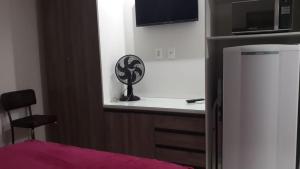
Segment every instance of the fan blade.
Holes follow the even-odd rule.
[[[118,79],[125,80],[129,78],[125,75],[123,76],[117,76],[120,78]]]
[[[132,69],[136,66],[134,65],[141,64],[140,61],[136,60],[132,61],[128,66],[131,70]]]
[[[131,79],[131,83],[134,83],[136,81],[137,77],[135,73],[133,72]]]
[[[124,60],[125,69],[126,67],[127,69],[129,65],[129,61],[130,57],[126,57]]]
[[[126,73],[122,76],[119,76],[120,79],[124,80],[128,79],[126,80],[130,79],[131,75],[131,72],[127,69],[126,68],[124,73]]]
[[[120,71],[125,73],[126,69],[121,66],[119,62],[117,65],[117,69]]]
[[[137,72],[141,77],[143,74],[142,68],[141,70],[139,67],[136,67],[134,71],[135,72]]]

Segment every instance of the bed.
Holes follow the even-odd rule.
[[[37,141],[28,141],[26,142],[8,146],[0,149],[0,168],[3,169],[191,169],[186,167],[151,159],[140,158],[131,156],[98,151],[69,146],[53,143]]]

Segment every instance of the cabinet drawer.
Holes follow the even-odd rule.
[[[154,122],[154,124],[155,128],[164,129],[174,130],[185,131],[201,133],[205,133],[205,120],[204,115],[201,119],[201,117],[186,117],[168,116],[156,116]]]
[[[172,147],[183,148],[195,150],[205,151],[205,136],[199,135],[195,135],[179,134],[175,133],[161,132],[157,131],[156,133],[155,131],[155,143],[156,145],[160,145]]]
[[[204,168],[206,167],[205,165],[206,158],[205,154],[199,153],[190,152],[184,151],[176,150],[161,148],[156,148],[156,157],[160,160],[162,160],[176,163],[193,166]]]

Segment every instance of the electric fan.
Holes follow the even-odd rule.
[[[145,66],[142,60],[138,57],[134,55],[126,55],[121,58],[118,61],[115,67],[115,73],[119,81],[124,84],[127,85],[127,96],[122,95],[120,99],[120,101],[137,101],[141,99],[139,97],[134,95],[133,92],[133,87],[131,87],[141,81],[145,73]]]

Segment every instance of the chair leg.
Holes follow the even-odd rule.
[[[15,144],[15,137],[14,132],[14,128],[15,127],[11,126],[11,132],[12,144]]]
[[[34,128],[32,128],[31,131],[31,136],[32,140],[35,140],[35,135]]]

